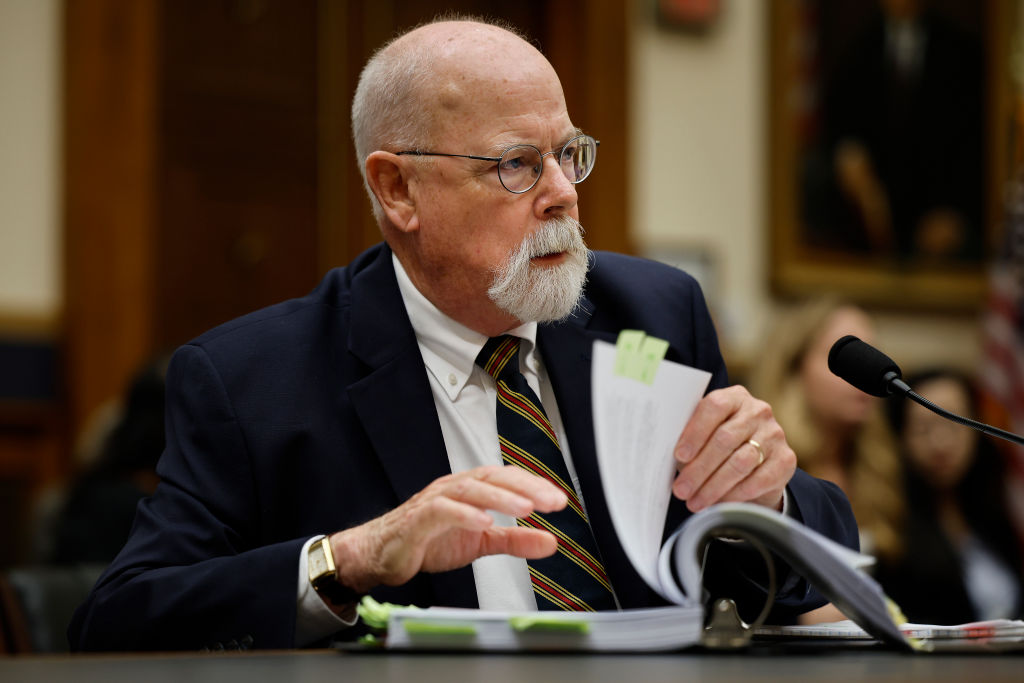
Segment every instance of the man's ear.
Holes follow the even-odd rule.
[[[417,226],[415,204],[410,192],[409,183],[410,169],[397,154],[377,150],[368,156],[366,162],[366,175],[368,184],[388,219],[401,232],[410,232],[415,230]]]

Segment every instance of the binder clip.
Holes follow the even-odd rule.
[[[774,597],[777,587],[774,563],[766,547],[758,539],[739,531],[731,531],[723,536],[747,541],[759,551],[765,561],[768,575],[768,584],[765,604],[758,616],[752,624],[748,624],[740,617],[735,601],[724,598],[716,600],[711,608],[709,621],[702,634],[701,643],[705,648],[719,650],[735,650],[749,647],[755,632],[764,622],[774,602]],[[705,548],[704,560],[706,564],[708,544]]]

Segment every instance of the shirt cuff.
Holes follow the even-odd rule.
[[[308,552],[313,543],[320,541],[324,536],[320,535],[310,538],[300,550],[297,596],[295,647],[303,647],[329,636],[356,623],[358,616],[354,605],[343,611],[341,615],[335,614],[320,597],[310,583],[308,572]]]

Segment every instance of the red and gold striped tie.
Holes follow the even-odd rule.
[[[496,418],[503,462],[521,467],[552,482],[564,491],[568,498],[568,505],[563,510],[517,519],[518,524],[548,531],[558,538],[558,551],[550,557],[527,561],[539,609],[588,611],[616,609],[611,586],[600,559],[588,520],[572,483],[555,433],[538,399],[519,370],[519,338],[506,335],[489,340],[477,358],[477,363],[497,381]]]

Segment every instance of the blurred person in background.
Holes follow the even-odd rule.
[[[905,466],[904,480],[907,515],[903,529],[904,549],[898,556],[883,558],[875,575],[912,623],[956,624],[987,619],[1024,617],[1024,583],[1019,546],[1009,518],[1004,483],[1005,463],[990,440],[971,428],[955,424],[908,400],[892,398],[888,410],[899,439]],[[934,369],[907,378],[907,382],[923,397],[959,415],[974,418],[977,412],[977,394],[969,378],[952,370]]]
[[[782,314],[778,319],[751,377],[751,388],[771,405],[797,456],[799,466],[815,476],[836,483],[849,496],[860,531],[861,551],[879,556],[898,553],[903,506],[900,484],[900,466],[896,445],[879,401],[855,388],[831,373],[827,365],[828,352],[835,341],[848,333],[871,343],[875,335],[869,315],[857,307],[827,298],[806,302]]]
[[[765,397],[785,431],[802,469],[839,486],[849,498],[858,525],[861,551],[879,557],[897,556],[900,551],[900,529],[905,508],[900,485],[900,464],[896,444],[879,401],[848,384],[828,370],[827,357],[832,344],[847,333],[871,343],[875,335],[873,322],[864,310],[827,296],[803,302],[779,315],[751,377],[751,389]],[[832,622],[847,618],[831,604],[799,616],[800,623]]]
[[[144,365],[132,380],[120,415],[104,438],[98,454],[70,484],[52,524],[49,547],[44,550],[44,560],[56,564],[88,563],[105,565],[113,559],[127,540],[138,502],[155,491],[157,483],[156,464],[164,448],[164,388],[168,356],[161,355]]]

